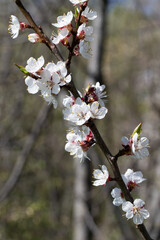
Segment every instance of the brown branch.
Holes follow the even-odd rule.
[[[70,48],[69,50],[69,54],[66,62],[66,66],[68,70],[69,71],[70,71],[70,67],[72,58],[74,55],[74,49],[77,44],[78,44],[79,40],[77,38],[77,32],[78,28],[80,25],[81,16],[83,11],[85,10],[86,6],[87,5],[83,6],[83,4],[80,8],[78,19],[76,25],[76,31],[75,31],[72,33],[73,35],[72,43]]]
[[[22,13],[28,21],[33,30],[38,34],[41,40],[49,49],[57,58],[59,60],[64,61],[64,60],[56,45],[52,43],[49,39],[44,33],[41,27],[38,27],[37,25],[30,14],[25,8],[22,3],[21,0],[14,0],[16,4]]]
[[[14,167],[10,176],[7,181],[4,185],[0,191],[0,202],[6,199],[15,186],[20,177],[20,176],[25,165],[29,155],[38,136],[41,130],[43,125],[47,118],[50,110],[51,110],[52,106],[51,105],[47,105],[46,107],[46,103],[45,103],[41,110],[40,110],[34,123],[32,129],[31,133],[28,136],[21,152]]]

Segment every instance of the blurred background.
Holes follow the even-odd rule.
[[[7,30],[10,14],[15,15],[22,21],[26,20],[12,0],[0,0],[0,149],[0,240],[63,240],[121,240],[133,240],[142,238],[131,221],[126,221],[120,208],[113,206],[110,194],[113,184],[108,184],[104,187],[92,187],[92,170],[103,163],[107,164],[103,155],[96,145],[89,152],[90,161],[86,160],[80,164],[77,160],[72,158],[64,149],[66,138],[66,131],[69,127],[68,123],[63,121],[61,102],[66,93],[61,91],[59,98],[59,106],[55,111],[52,106],[48,106],[39,95],[31,95],[27,92],[23,74],[15,67],[15,63],[25,66],[29,57],[37,58],[43,55],[46,61],[57,61],[47,48],[41,44],[32,44],[28,42],[27,36],[31,31],[27,30],[16,39],[12,40]],[[155,240],[160,239],[160,126],[160,82],[159,78],[160,72],[160,0],[89,0],[89,6],[98,12],[98,19],[93,22],[95,40],[92,44],[93,58],[89,61],[80,58],[75,58],[72,65],[72,74],[77,87],[81,92],[86,87],[88,82],[99,82],[106,85],[107,97],[106,105],[109,111],[105,119],[95,123],[112,152],[115,155],[121,147],[121,136],[128,136],[139,123],[143,122],[143,130],[142,135],[150,139],[150,157],[142,160],[136,160],[131,157],[125,157],[118,159],[122,174],[130,167],[137,171],[142,171],[147,180],[132,193],[135,198],[142,198],[146,203],[146,207],[152,216],[146,221],[147,228]],[[54,29],[51,23],[55,23],[58,16],[73,8],[69,1],[59,0],[26,0],[22,1],[38,25],[42,26],[46,34],[50,37]],[[67,57],[65,48],[60,46],[62,53]]]

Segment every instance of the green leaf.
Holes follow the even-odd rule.
[[[31,74],[27,71],[26,70],[24,67],[17,64],[15,64],[19,69],[20,71],[27,75],[29,75]]]
[[[75,12],[74,17],[77,18],[78,18],[78,13],[79,15],[78,9],[79,8],[75,7]]]
[[[138,135],[139,136],[142,131],[142,123],[140,123],[134,130],[131,136],[133,137],[133,136],[136,132]]]

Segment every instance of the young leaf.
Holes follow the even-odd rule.
[[[31,74],[27,71],[26,70],[24,67],[17,64],[15,64],[19,69],[20,71],[27,75],[29,75]]]
[[[133,137],[136,132],[139,136],[142,131],[142,123],[140,123],[134,130],[131,136]]]

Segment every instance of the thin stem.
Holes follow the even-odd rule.
[[[41,40],[50,50],[57,58],[59,60],[63,61],[63,58],[61,54],[55,44],[52,43],[49,39],[44,33],[41,27],[38,27],[37,25],[30,14],[25,8],[21,1],[22,0],[14,0],[16,4],[22,13],[28,21],[33,30],[38,34]]]
[[[72,32],[73,37],[71,46],[69,50],[69,54],[66,62],[66,66],[68,70],[69,71],[70,71],[70,67],[72,58],[74,56],[74,52],[73,54],[75,46],[78,44],[79,40],[77,38],[77,32],[78,28],[80,25],[81,16],[83,11],[85,10],[86,6],[85,4],[83,7],[83,4],[80,8],[78,19],[76,25],[76,30]]]

